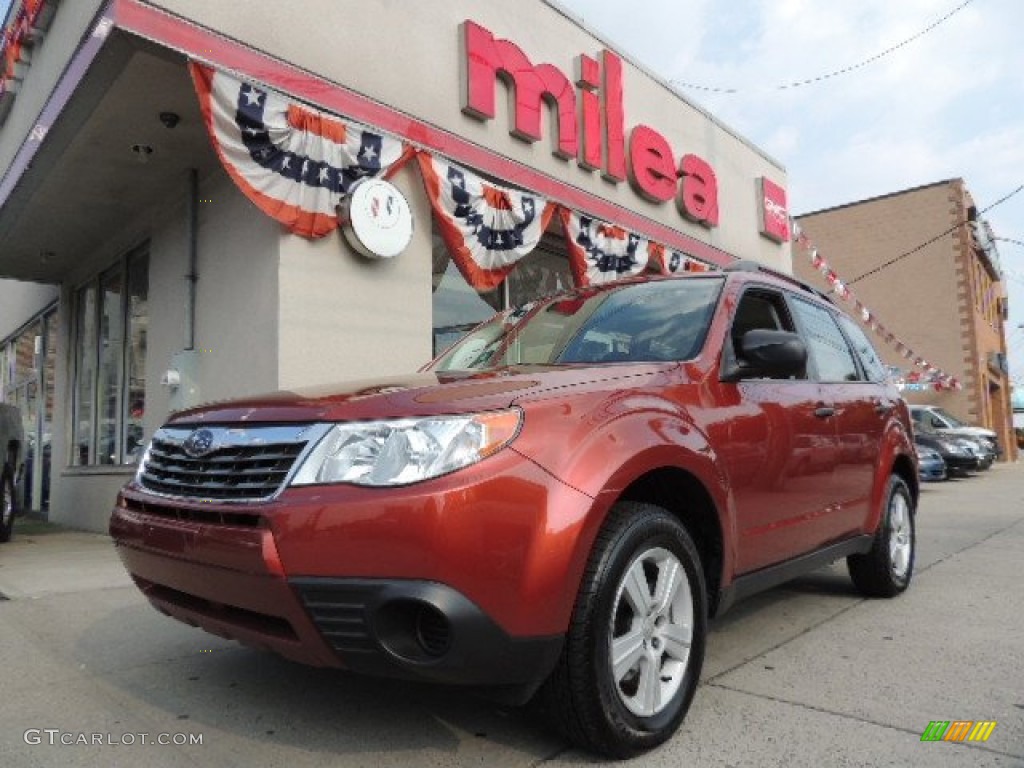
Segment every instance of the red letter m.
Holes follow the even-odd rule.
[[[506,40],[495,40],[491,31],[467,19],[463,24],[463,33],[465,70],[463,74],[463,112],[482,120],[494,119],[495,114],[496,80],[500,78],[509,90],[510,113],[514,113],[514,127],[509,131],[519,138],[532,142],[541,139],[541,123],[542,101],[557,109],[553,114],[558,124],[558,139],[555,154],[565,158],[575,157],[577,150],[576,96],[571,81],[559,70],[551,64],[533,65],[518,46]]]

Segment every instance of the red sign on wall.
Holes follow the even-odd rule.
[[[785,189],[766,178],[761,176],[758,180],[758,192],[760,231],[763,236],[780,243],[790,241],[790,227],[786,193]]]
[[[577,108],[577,90],[567,76],[553,64],[533,64],[519,47],[509,40],[496,39],[488,29],[468,20],[461,25],[464,50],[463,112],[483,121],[495,117],[497,80],[505,82],[513,98],[511,135],[531,143],[542,139],[541,118],[543,110],[549,106],[555,126],[553,153],[564,160],[575,158],[578,167],[588,171],[600,169],[604,177],[616,184],[627,178],[637,194],[658,204],[674,198],[681,215],[708,228],[719,225],[718,182],[712,166],[694,154],[685,154],[677,161],[667,138],[651,127],[639,124],[631,129],[627,146],[625,124],[622,60],[608,49],[602,52],[600,61],[584,54],[577,57],[576,80],[580,104]]]

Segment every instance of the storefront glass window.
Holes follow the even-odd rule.
[[[99,347],[98,414],[98,438],[96,464],[118,464],[118,420],[121,385],[121,357],[124,339],[123,328],[123,291],[121,269],[105,273],[101,280],[101,309]]]
[[[522,304],[572,287],[572,280],[567,258],[556,238],[546,237],[542,245],[522,260],[503,283],[491,292],[480,293],[467,283],[451,259],[445,245],[439,236],[435,235],[433,245],[433,351],[436,356],[460,339],[474,327],[490,317],[497,311]]]
[[[50,421],[52,417],[55,361],[54,351],[56,320],[56,309],[51,309],[44,312],[40,317],[0,344],[0,401],[15,405],[21,416],[25,440],[21,448],[24,465],[23,477],[18,487],[25,509],[47,509],[50,448]]]
[[[71,464],[76,466],[133,463],[139,459],[145,404],[145,362],[148,319],[148,255],[140,250],[102,275],[97,281],[80,289],[76,296],[76,362],[74,391],[76,395]]]

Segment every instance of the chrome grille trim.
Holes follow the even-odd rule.
[[[308,453],[330,429],[330,425],[318,424],[251,426],[213,426],[201,424],[163,427],[155,432],[137,476],[138,486],[147,493],[167,498],[199,500],[218,503],[270,501],[284,489]],[[196,430],[208,430],[212,435],[212,445],[204,455],[188,455],[184,443]]]

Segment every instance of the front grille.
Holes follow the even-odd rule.
[[[309,440],[309,427],[257,427],[242,429],[215,427],[201,429],[210,433],[206,452],[199,455],[187,451],[187,440],[196,430],[192,428],[164,427],[155,434],[148,451],[140,481],[144,488],[159,494],[212,501],[262,500],[274,495],[282,486]]]
[[[200,509],[167,504],[160,504],[147,501],[143,502],[132,497],[124,496],[124,508],[137,512],[173,520],[225,526],[244,527],[261,527],[261,519],[260,515],[243,512],[236,512],[212,509]]]

